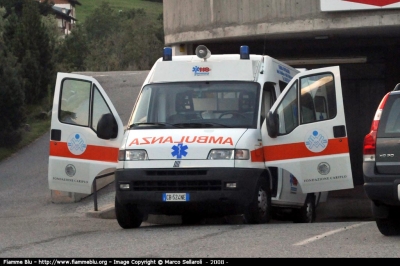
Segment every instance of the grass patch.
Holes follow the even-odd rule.
[[[80,6],[78,5],[75,6],[76,12],[77,23],[84,22],[87,16],[93,12],[96,8],[100,6],[101,2],[108,2],[113,9],[118,10],[129,10],[134,8],[137,9],[144,9],[147,15],[149,15],[153,20],[157,19],[159,15],[163,13],[163,4],[161,3],[154,2],[142,0],[102,0],[98,1],[90,0],[78,0],[81,4]]]

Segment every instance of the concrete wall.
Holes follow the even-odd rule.
[[[379,32],[382,28],[398,27],[400,23],[400,13],[398,9],[386,10],[331,12],[320,12],[320,0],[167,0],[163,4],[165,40],[166,45],[170,45],[185,42],[194,42],[204,40],[234,38],[246,36],[262,37],[267,34],[268,38],[287,36],[292,37],[296,35],[313,34],[340,31],[345,34],[344,30],[358,30],[360,34],[367,34],[373,31]]]

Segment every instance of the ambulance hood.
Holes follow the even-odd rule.
[[[127,135],[124,148],[127,150],[132,149],[142,149],[147,151],[149,160],[171,160],[175,159],[186,160],[206,160],[211,149],[234,149],[242,136],[247,130],[246,128],[242,128],[210,129],[211,128],[201,129],[184,129],[130,130]]]

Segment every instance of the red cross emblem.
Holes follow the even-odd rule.
[[[392,0],[345,0],[343,1],[359,3],[364,4],[372,5],[376,6],[380,6],[380,7],[396,3],[399,3],[400,1]]]

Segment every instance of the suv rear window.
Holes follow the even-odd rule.
[[[392,92],[387,101],[384,107],[378,131],[378,137],[396,138],[400,137],[400,92]]]

